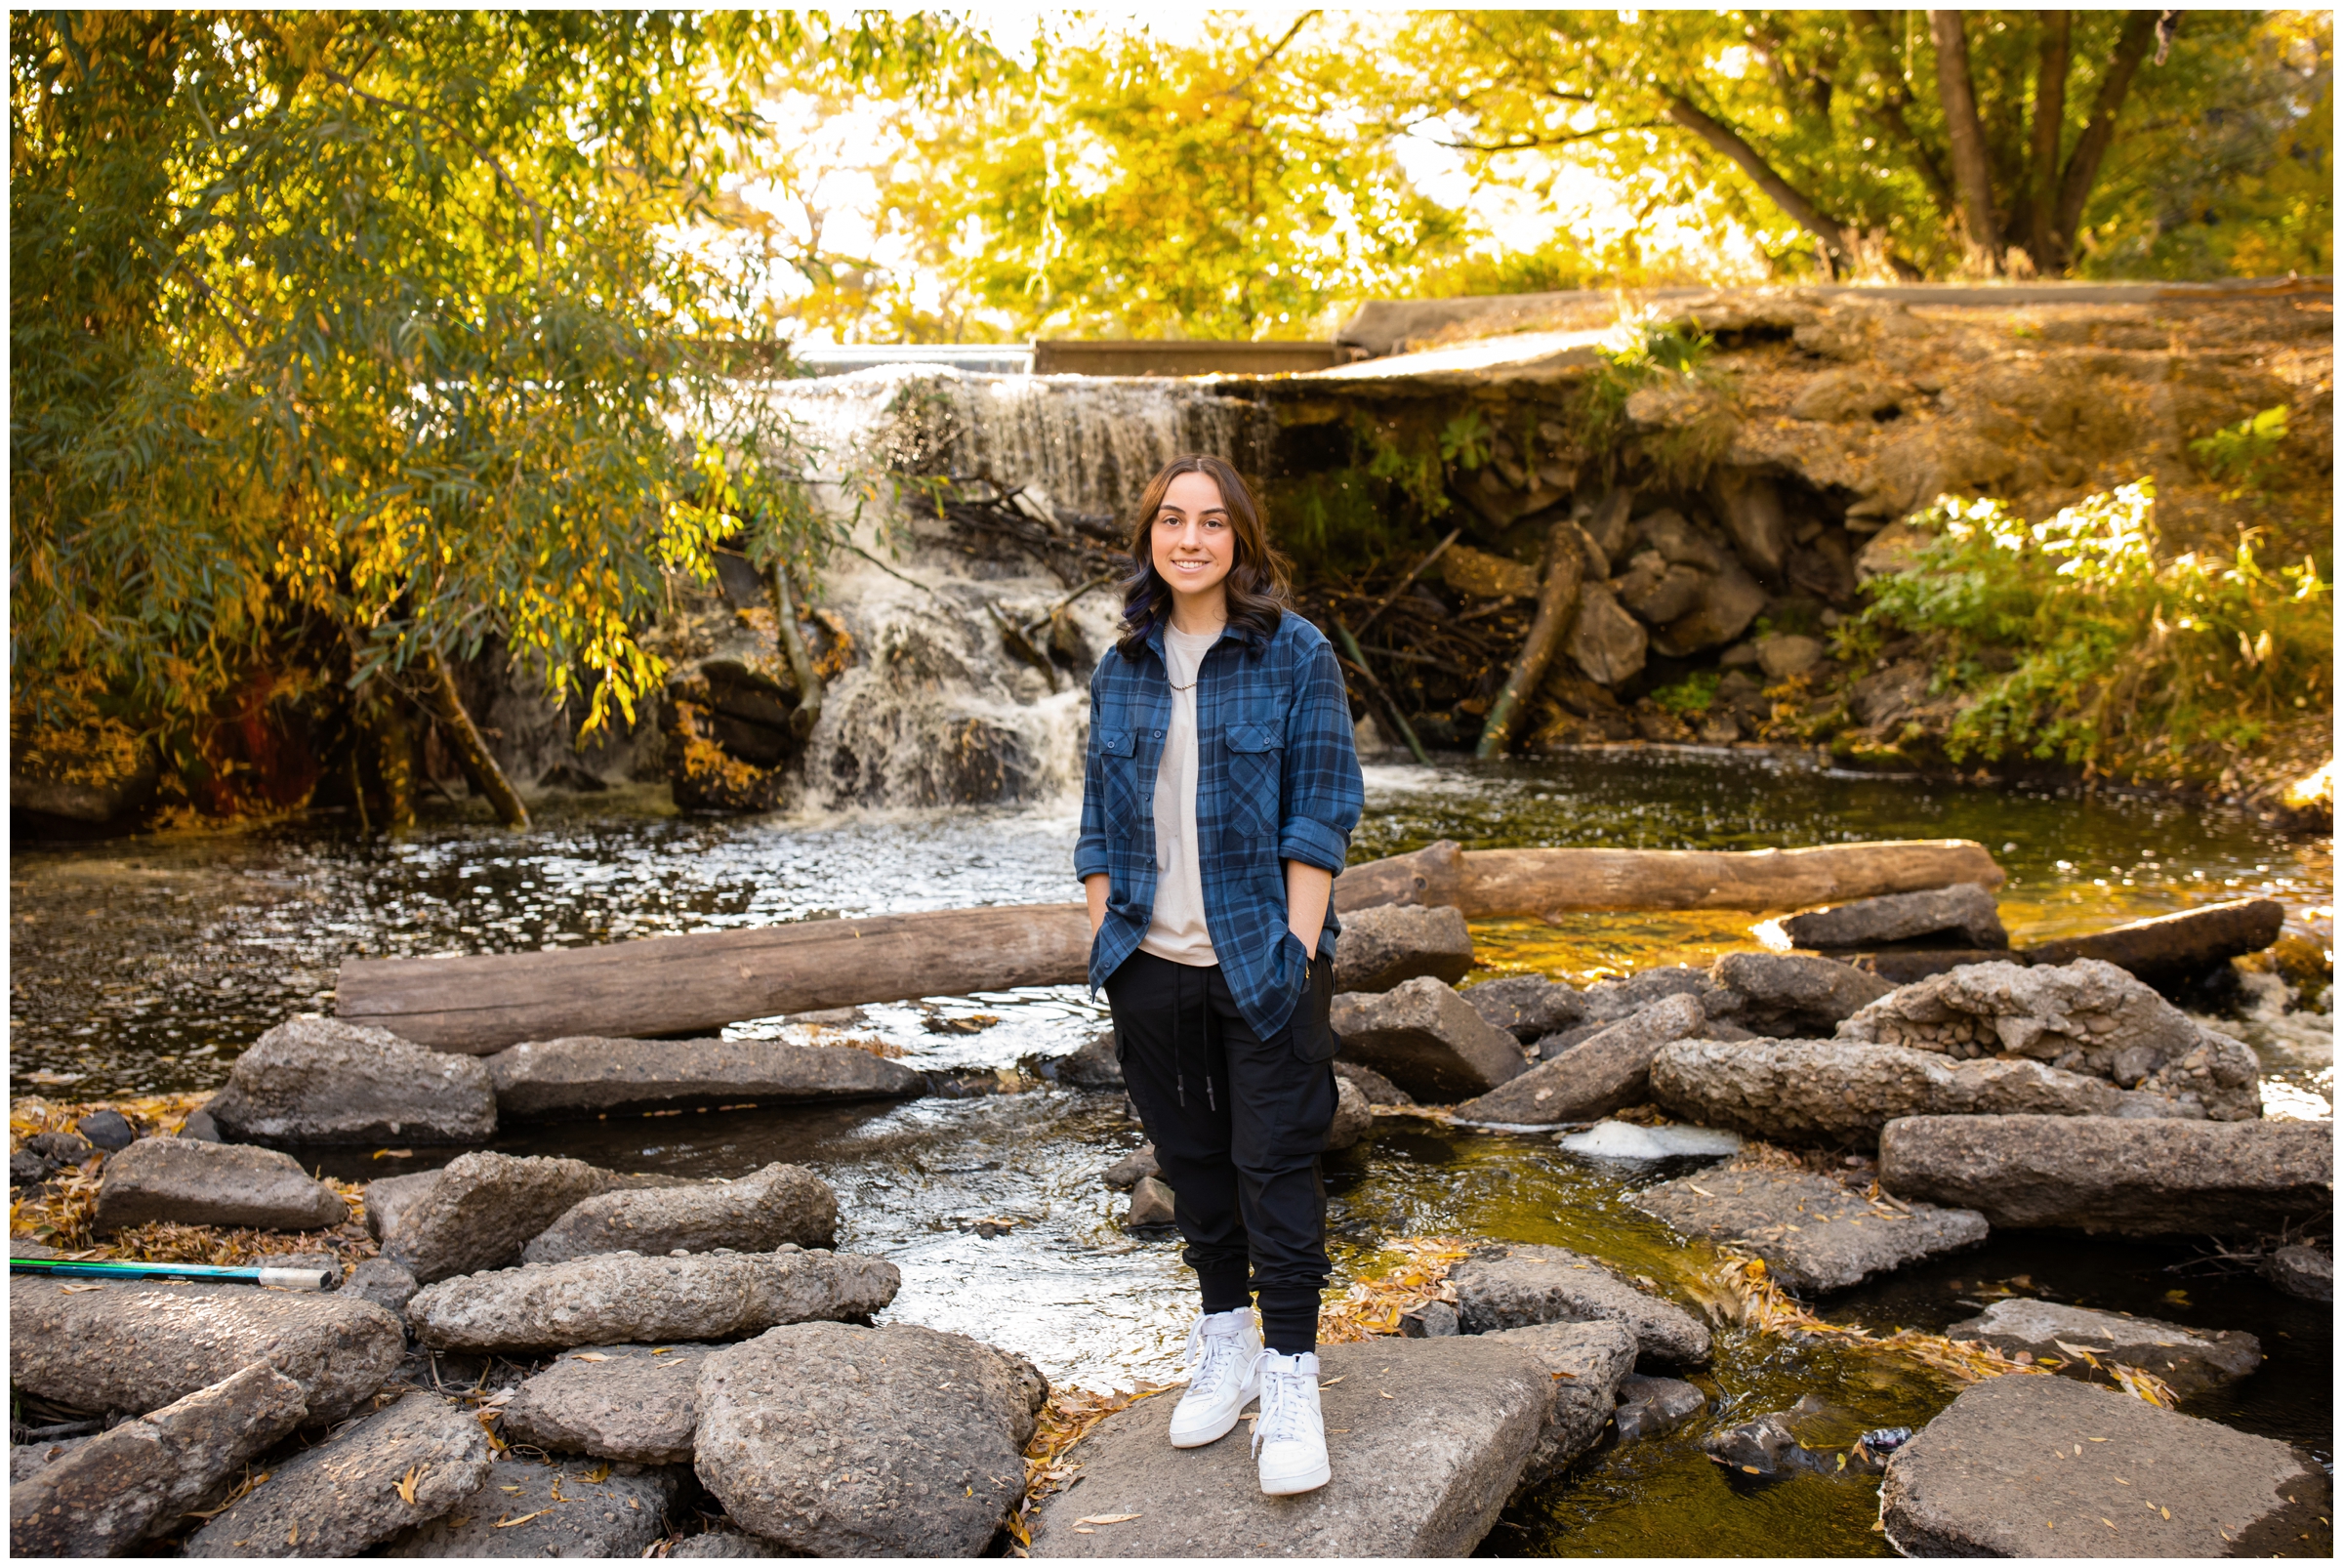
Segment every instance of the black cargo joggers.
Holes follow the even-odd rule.
[[[1175,1219],[1208,1314],[1244,1308],[1257,1291],[1265,1345],[1283,1355],[1315,1351],[1320,1295],[1332,1271],[1325,1239],[1325,1193],[1318,1163],[1337,1100],[1329,1055],[1306,1043],[1326,1026],[1316,1017],[1331,990],[1331,960],[1313,961],[1314,995],[1306,991],[1290,1022],[1265,1041],[1244,1020],[1217,967],[1186,967],[1139,950],[1124,962],[1106,983],[1126,1083],[1175,1200]]]

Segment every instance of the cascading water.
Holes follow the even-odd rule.
[[[1040,508],[1100,519],[1125,517],[1155,470],[1182,452],[1206,451],[1257,470],[1270,432],[1266,412],[1196,381],[965,375],[938,367],[889,366],[838,377],[783,384],[768,394],[817,455],[823,503],[856,517],[853,553],[839,553],[823,575],[823,601],[844,619],[857,645],[854,661],[829,687],[822,720],[807,743],[799,804],[834,806],[1012,803],[1056,799],[1078,788],[1087,713],[1084,683],[1090,661],[1110,645],[1121,604],[1109,583],[1066,605],[1089,657],[1048,673],[1011,656],[1001,622],[1030,625],[1067,598],[1067,587],[1015,551],[974,558],[946,541],[944,528],[878,477],[907,472],[1021,486]]]

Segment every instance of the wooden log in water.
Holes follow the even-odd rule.
[[[1336,881],[1336,911],[1385,904],[1455,905],[1469,919],[1533,918],[1577,911],[1691,910],[1784,911],[1970,882],[1995,888],[2005,876],[1981,844],[1963,840],[1879,842],[1760,851],[1674,851],[1593,848],[1464,850],[1449,840],[1420,850],[1350,867]]]
[[[1080,982],[1086,975],[1090,937],[1084,905],[1069,903],[820,921],[519,954],[411,960],[351,960],[339,972],[336,1014],[441,1051],[486,1053],[525,1041],[576,1036],[645,1037],[702,1032],[750,1018],[912,998]],[[1966,882],[1997,887],[2003,875],[1981,846],[1967,841],[1883,843],[1747,852],[1553,849],[1464,851],[1445,841],[1418,852],[1351,867],[1335,884],[1337,910],[1388,903],[1456,904],[1469,918],[1532,917],[1574,910],[1782,910]]]
[[[856,919],[807,921],[751,929],[686,934],[532,953],[407,960],[353,960],[341,967],[335,1013],[347,1021],[376,1025],[434,1050],[483,1054],[525,1041],[576,1036],[641,1037],[706,1032],[745,1019],[918,997],[1077,982],[1085,976],[1090,943],[1086,906],[1071,904],[981,908]]]

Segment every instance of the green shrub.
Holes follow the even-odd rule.
[[[2222,496],[2230,502],[2266,489],[2281,468],[2278,452],[2289,433],[2289,406],[2281,404],[2190,443],[2189,448],[2210,478],[2235,485]]]
[[[1705,715],[1713,704],[1721,680],[1721,672],[1714,670],[1693,672],[1673,683],[1651,692],[1651,699],[1657,706],[1689,718]]]
[[[2087,499],[2031,526],[1996,501],[1945,497],[1908,520],[1939,535],[1911,569],[1874,579],[1868,587],[1874,602],[1842,638],[1842,651],[1873,646],[1889,629],[1920,634],[1937,662],[1935,689],[1962,694],[1945,744],[1953,761],[2017,755],[2167,776],[2195,773],[2194,753],[2234,753],[2260,740],[2275,723],[2331,702],[2331,591],[2313,561],[2273,567],[2255,556],[2256,530],[2245,531],[2230,557],[2194,553],[2158,559],[2152,485],[2146,480]]]

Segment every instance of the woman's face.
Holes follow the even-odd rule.
[[[1189,472],[1173,477],[1156,514],[1152,529],[1152,560],[1157,573],[1183,598],[1196,596],[1223,597],[1221,587],[1234,563],[1236,553],[1235,533],[1216,481],[1208,474]]]

